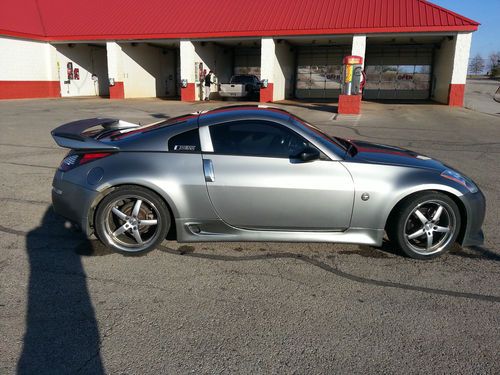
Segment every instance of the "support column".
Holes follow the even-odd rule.
[[[366,35],[354,35],[353,37],[352,46],[352,50],[351,54],[354,56],[359,56],[363,58],[363,70],[365,65],[366,43]]]
[[[125,95],[124,84],[123,64],[122,49],[118,43],[114,42],[107,42],[106,45],[107,55],[108,73],[109,81],[114,80],[114,85],[110,85],[109,89],[110,99],[124,99]]]
[[[267,87],[261,87],[260,94],[260,102],[272,102],[274,97],[274,74],[276,57],[275,42],[273,38],[262,38],[261,43],[261,80],[267,80],[268,82]]]
[[[472,37],[472,33],[467,33],[465,34],[457,34],[456,39],[454,55],[453,70],[449,91],[448,100],[448,105],[450,106],[463,107],[464,103],[465,89],[470,51]]]
[[[195,56],[196,56],[194,44],[188,40],[180,40],[180,69],[181,83],[183,80],[187,80],[187,87],[181,87],[181,101],[195,101],[196,97],[195,92],[196,91],[195,84]]]
[[[469,56],[472,37],[472,33],[458,33],[443,40],[439,49],[436,50],[434,67],[433,68],[433,79],[434,83],[432,96],[434,100],[448,105],[454,107],[463,107]]]

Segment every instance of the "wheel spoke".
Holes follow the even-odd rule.
[[[127,215],[120,211],[117,207],[113,207],[112,209],[112,213],[114,214],[120,219],[124,221],[127,219]]]
[[[132,215],[133,217],[137,217],[137,214],[138,216],[142,204],[142,200],[138,199],[135,204],[133,208]]]
[[[113,232],[113,236],[116,237],[122,234],[128,230],[128,228],[127,224],[124,224],[115,231]]]
[[[451,230],[449,229],[451,228],[447,227],[438,226],[433,228],[434,232],[445,233],[447,233]]]
[[[429,250],[432,248],[433,242],[433,236],[432,232],[427,232],[427,245],[426,249]]]
[[[428,220],[425,216],[421,211],[417,209],[414,213],[415,213],[415,214],[422,223],[423,224],[425,225],[428,221]]]
[[[151,219],[153,220],[141,220],[140,223],[141,226],[148,226],[157,225],[157,220],[155,219]]]
[[[441,215],[443,211],[443,206],[439,205],[438,209],[437,209],[432,218],[432,221],[435,222],[439,221]]]
[[[140,233],[138,230],[139,229],[134,228],[133,230],[132,228],[132,233],[135,240],[136,240],[137,244],[142,245],[143,243]]]
[[[417,238],[425,234],[425,230],[426,229],[422,228],[417,231],[411,234],[407,235],[407,237],[409,240]]]

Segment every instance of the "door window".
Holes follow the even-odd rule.
[[[210,127],[210,132],[215,154],[221,154],[284,158],[290,158],[296,156],[307,147],[313,147],[308,141],[291,130],[283,126],[273,123],[261,121],[241,121],[215,125]]]

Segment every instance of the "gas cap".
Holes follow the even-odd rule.
[[[361,198],[363,201],[367,201],[370,197],[370,195],[369,194],[365,192],[365,194],[364,192],[361,196]]]

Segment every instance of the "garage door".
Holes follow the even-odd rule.
[[[260,78],[261,68],[260,70],[261,58],[261,52],[260,48],[236,48],[234,51],[234,75],[243,74],[250,74],[255,75]]]
[[[367,78],[363,94],[364,99],[415,100],[422,100],[429,99],[431,87],[433,48],[432,46],[368,46],[366,54],[366,63],[365,70]]]
[[[298,50],[296,76],[295,97],[301,99],[337,99],[340,93],[341,73],[343,57],[350,54],[350,47],[345,46],[325,47],[303,47]]]

